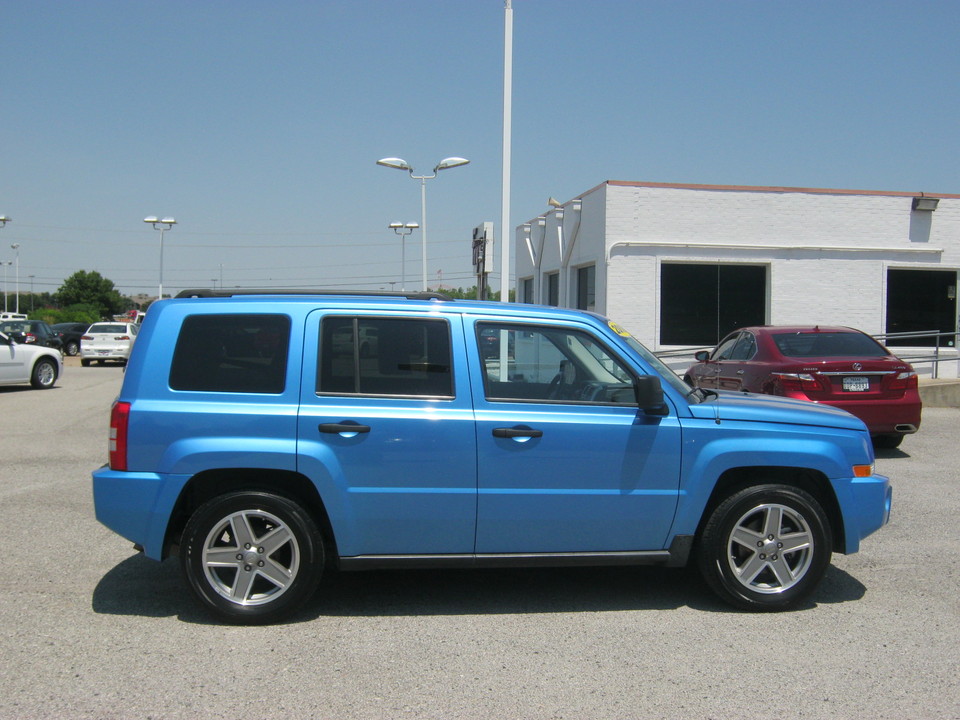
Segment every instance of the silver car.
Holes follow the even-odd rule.
[[[103,322],[92,324],[81,338],[80,352],[81,363],[85,368],[95,361],[101,364],[108,360],[120,362],[126,364],[137,335],[138,326],[134,323],[116,322]]]

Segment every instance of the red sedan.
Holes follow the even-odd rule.
[[[844,409],[865,422],[877,447],[898,447],[905,435],[916,432],[920,426],[922,406],[916,373],[910,364],[896,357],[886,348],[865,333],[846,327],[763,326],[742,328],[731,333],[711,352],[703,351],[696,353],[697,362],[686,371],[684,379],[695,387],[735,390],[777,395],[823,403]]]

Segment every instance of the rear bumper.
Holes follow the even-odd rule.
[[[134,543],[143,547],[145,555],[156,560],[163,560],[163,550],[168,521],[180,490],[186,481],[186,475],[178,482],[171,482],[171,476],[163,476],[153,473],[113,471],[106,465],[92,473],[94,506],[96,519],[111,530]]]
[[[842,409],[854,415],[863,421],[871,434],[903,433],[908,434],[918,431],[921,423],[922,404],[918,391],[912,391],[905,394],[903,398],[897,400],[825,401],[823,403]]]

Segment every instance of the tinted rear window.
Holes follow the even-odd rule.
[[[184,320],[174,353],[169,382],[172,390],[278,394],[283,392],[285,385],[290,328],[290,318],[284,315],[218,315],[190,315]]]
[[[127,326],[124,324],[93,324],[88,330],[89,333],[109,333],[120,334],[127,333]]]
[[[774,342],[782,354],[791,357],[882,357],[889,354],[883,347],[870,337],[861,333],[836,333],[823,332],[819,333],[794,333],[773,335]]]

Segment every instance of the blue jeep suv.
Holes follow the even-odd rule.
[[[538,306],[449,300],[441,295],[197,290],[155,303],[147,314],[111,414],[109,463],[92,474],[97,518],[154,560],[178,555],[187,583],[200,602],[225,622],[252,624],[285,619],[312,596],[326,571],[394,567],[478,567],[695,563],[717,595],[741,609],[778,610],[795,606],[815,589],[835,552],[851,553],[889,518],[891,491],[887,477],[875,474],[870,436],[860,419],[830,407],[776,397],[692,389],[618,325],[596,314]]]

